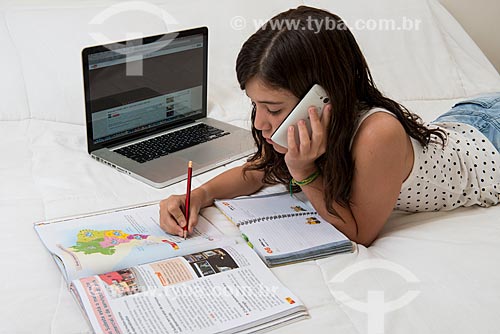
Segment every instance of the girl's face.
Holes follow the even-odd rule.
[[[275,151],[284,154],[287,152],[287,148],[281,146],[273,142],[270,138],[274,132],[299,101],[299,98],[294,95],[289,91],[285,89],[278,89],[271,87],[259,78],[253,76],[245,85],[246,94],[250,98],[256,109],[255,120],[254,125],[256,129],[261,131],[265,140],[272,145]]]

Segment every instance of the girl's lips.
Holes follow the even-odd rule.
[[[266,141],[270,144],[274,144],[274,142],[269,138],[265,138]]]

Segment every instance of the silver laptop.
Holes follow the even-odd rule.
[[[208,29],[203,27],[183,31],[86,48],[82,51],[88,152],[95,159],[134,177],[156,188],[160,188],[185,179],[188,161],[193,160],[193,176],[250,154],[256,149],[250,131],[207,117],[207,85]]]

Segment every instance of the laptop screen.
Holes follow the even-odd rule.
[[[207,36],[207,28],[198,28],[180,32],[88,48],[83,51],[84,78],[89,152],[98,148],[131,140],[170,128],[179,124],[206,116]]]

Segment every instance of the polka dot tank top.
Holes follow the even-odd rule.
[[[500,199],[500,154],[489,140],[476,128],[468,124],[447,122],[426,124],[431,128],[441,128],[447,133],[447,140],[443,148],[440,140],[433,141],[425,148],[417,141],[411,138],[414,154],[414,164],[411,172],[403,184],[395,206],[396,210],[413,212],[430,211],[445,211],[454,209],[461,206],[468,206],[477,205],[485,207],[497,204]],[[358,125],[374,112],[385,112],[395,116],[385,109],[374,108],[361,115]]]

